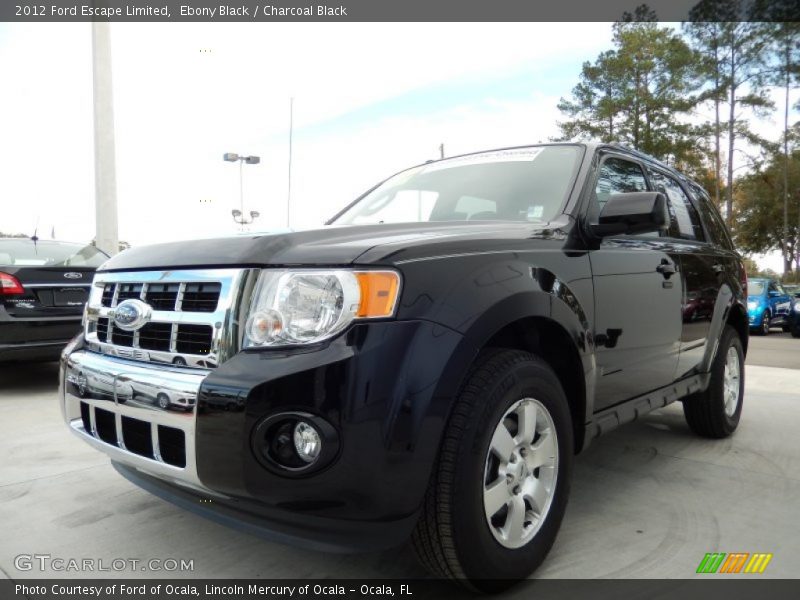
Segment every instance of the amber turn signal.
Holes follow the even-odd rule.
[[[358,310],[355,316],[359,318],[374,318],[389,317],[393,315],[398,297],[400,278],[398,273],[393,271],[364,271],[355,273],[360,288],[361,298]]]

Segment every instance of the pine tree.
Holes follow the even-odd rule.
[[[627,14],[614,25],[613,49],[601,53],[593,63],[584,62],[579,81],[569,99],[562,98],[557,107],[569,118],[559,124],[562,140],[589,139],[622,143],[680,167],[696,165],[696,130],[676,116],[690,112],[697,99],[692,94],[699,85],[693,66],[694,53],[673,29],[657,25],[654,13],[641,6],[634,15]]]

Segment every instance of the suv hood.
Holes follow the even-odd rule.
[[[537,238],[543,239],[564,238],[548,224],[497,222],[424,223],[367,225],[342,227],[332,226],[300,232],[248,235],[225,238],[184,241],[152,245],[129,249],[115,256],[101,266],[98,271],[135,270],[238,266],[344,265],[355,264],[390,264],[399,260],[469,251],[473,252],[490,247],[494,250],[519,248],[518,240]]]

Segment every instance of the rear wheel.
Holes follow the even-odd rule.
[[[725,326],[712,367],[710,384],[705,391],[688,397],[683,400],[684,415],[691,429],[699,435],[712,438],[724,438],[733,433],[737,427],[741,416],[744,392],[744,355],[741,341],[736,331],[731,326]]]
[[[572,425],[566,397],[556,376],[546,363],[532,354],[513,350],[492,350],[479,356],[456,403],[445,432],[439,458],[424,501],[422,513],[412,539],[418,558],[434,575],[458,580],[468,587],[483,591],[500,590],[529,575],[544,559],[554,541],[566,508],[574,454]]]

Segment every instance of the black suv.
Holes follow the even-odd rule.
[[[566,507],[574,458],[594,438],[673,401],[681,400],[689,427],[700,435],[723,439],[736,429],[742,410],[748,329],[745,270],[719,215],[701,187],[650,157],[609,144],[549,144],[477,153],[419,165],[381,182],[330,220],[327,227],[311,231],[165,244],[130,250],[109,260],[97,273],[87,308],[85,331],[63,354],[61,398],[67,423],[78,436],[110,456],[115,468],[134,483],[183,507],[270,537],[324,550],[366,550],[398,545],[410,536],[423,563],[435,574],[481,589],[496,588],[528,575],[543,561],[555,538]],[[185,398],[188,409],[153,400],[146,388]]]

